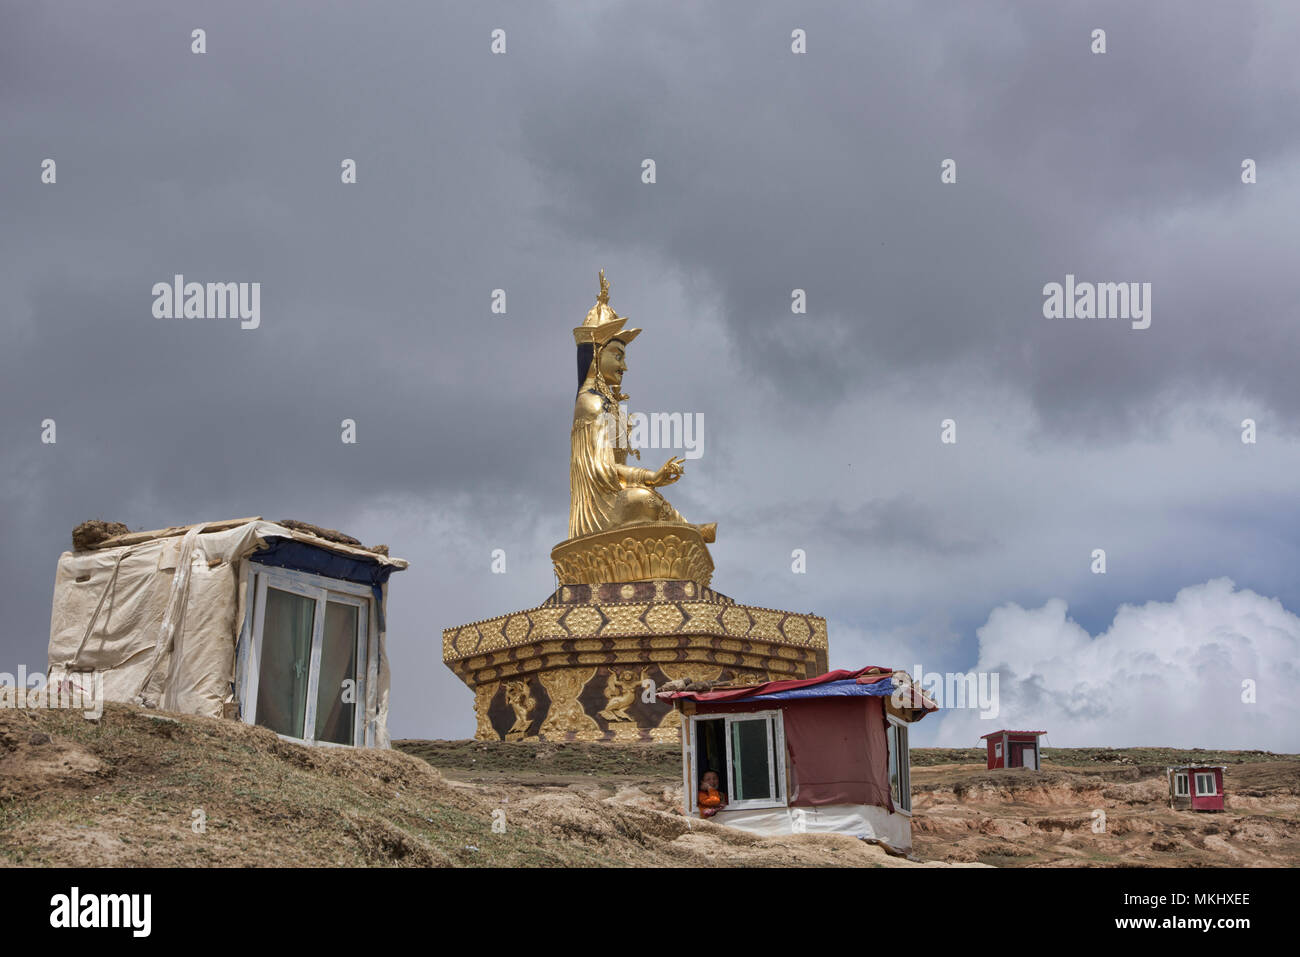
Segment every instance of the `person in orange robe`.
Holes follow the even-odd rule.
[[[727,802],[726,795],[720,791],[720,783],[718,774],[714,771],[708,770],[702,775],[700,787],[697,798],[701,818],[709,818],[715,815],[719,809],[726,806]]]

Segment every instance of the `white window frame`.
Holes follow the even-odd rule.
[[[263,638],[263,628],[267,586],[316,600],[309,665],[306,709],[304,717],[304,738],[276,733],[282,740],[322,747],[375,746],[374,720],[367,721],[367,715],[374,715],[378,685],[378,614],[373,594],[369,586],[299,571],[248,561],[247,610],[241,634],[238,697],[241,703],[241,720],[255,725]],[[358,607],[358,631],[359,651],[364,657],[361,686],[357,688],[352,744],[314,740],[321,649],[323,641],[325,606],[326,601]]]
[[[1195,772],[1195,796],[1199,797],[1206,796],[1216,796],[1218,792],[1216,777],[1215,772]],[[1202,790],[1202,779],[1208,779],[1209,783],[1209,790]]]
[[[721,811],[736,810],[782,808],[787,806],[786,780],[787,774],[786,751],[782,710],[777,709],[733,714],[711,714],[690,716],[689,736],[684,736],[683,745],[688,751],[684,764],[689,776],[684,782],[690,815],[698,814],[698,791],[700,770],[698,766],[698,723],[708,721],[723,721],[726,753],[726,791],[729,801]],[[734,766],[732,754],[732,725],[738,722],[765,719],[767,723],[769,783],[774,798],[735,801]]]
[[[1190,797],[1189,782],[1189,777],[1188,772],[1174,772],[1174,793],[1175,797]]]
[[[894,800],[895,812],[912,817],[910,786],[910,723],[897,718],[893,715],[886,713],[889,724],[894,730],[893,740],[897,742],[901,736],[901,747],[902,753],[898,761],[899,771],[899,784],[900,800]],[[890,743],[891,735],[887,734],[887,748],[891,747]],[[906,806],[902,806],[905,800]]]

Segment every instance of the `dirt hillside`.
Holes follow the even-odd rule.
[[[913,854],[924,860],[1004,866],[1294,866],[1300,863],[1300,756],[1254,751],[1080,748],[1044,750],[1043,770],[986,770],[983,749],[917,749],[912,749]],[[606,800],[647,799],[660,791],[665,799],[654,806],[668,809],[681,803],[680,748],[676,745],[541,744],[463,741],[397,741],[394,746],[436,765],[448,779],[478,787],[511,800],[573,788]],[[1226,766],[1227,810],[1218,814],[1169,810],[1165,768],[1192,761]]]
[[[99,722],[88,722],[79,712],[0,710],[0,863],[29,866],[394,866],[834,866],[921,867],[849,836],[805,835],[765,840],[675,812],[681,794],[660,761],[641,773],[638,754],[597,753],[597,761],[579,761],[552,782],[533,773],[525,786],[473,783],[445,774],[428,762],[400,751],[309,748],[284,742],[267,730],[226,720],[170,715],[110,703]],[[540,766],[536,751],[520,750]]]
[[[919,766],[929,757],[954,757],[913,752],[914,840],[917,854],[945,861],[978,861],[999,866],[1117,866],[1195,867],[1294,866],[1300,863],[1300,756],[1258,752],[1139,749],[1051,749],[1045,752],[1042,770],[985,770],[983,752],[972,752],[976,759]],[[1169,809],[1166,767],[1198,761],[1225,767],[1226,808],[1221,812],[1206,813]]]
[[[729,866],[922,866],[849,836],[809,835],[764,839],[681,815],[680,751],[674,745],[515,744],[462,741],[398,741],[392,751],[310,748],[283,742],[268,730],[224,720],[171,715],[110,704],[99,722],[86,721],[79,712],[0,710],[0,864],[82,866]],[[918,749],[913,752],[914,855],[938,866],[1148,865],[1153,866],[1231,866],[1300,864],[1300,756],[1244,752],[1198,752],[1193,759],[1227,765],[1228,811],[1216,815],[1168,810],[1162,768],[1191,759],[1192,753],[1153,749],[1048,751],[1041,771],[985,771],[981,752]],[[1093,831],[1096,810],[1105,813],[1105,830]]]

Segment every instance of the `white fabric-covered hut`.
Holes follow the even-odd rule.
[[[168,711],[235,718],[270,728],[286,738],[309,743],[388,747],[389,668],[386,653],[385,612],[388,576],[408,564],[340,535],[298,523],[281,524],[252,518],[117,535],[61,555],[56,572],[49,644],[49,677],[52,684],[80,672],[100,672],[106,700],[134,702]]]

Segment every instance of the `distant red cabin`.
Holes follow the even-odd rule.
[[[981,736],[987,745],[987,768],[1022,767],[1036,769],[1041,767],[1039,742],[1038,738],[1046,731],[1029,731],[1001,730]]]
[[[1224,797],[1223,776],[1225,768],[1221,766],[1175,766],[1168,769],[1171,808],[1201,811],[1224,811]]]

